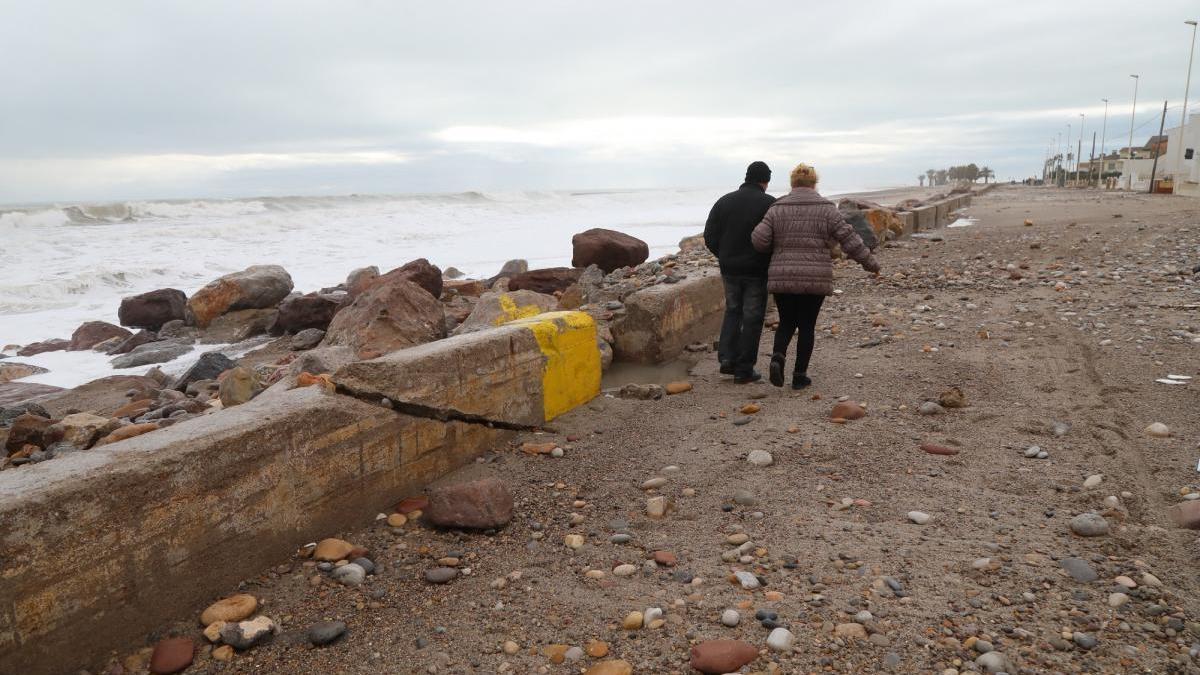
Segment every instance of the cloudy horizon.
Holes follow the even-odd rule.
[[[1078,142],[1080,113],[1085,113],[1084,157],[1102,123],[1103,97],[1111,101],[1104,143],[1108,150],[1128,144],[1133,73],[1141,74],[1134,144],[1157,133],[1163,100],[1171,101],[1166,127],[1179,125],[1191,29],[1182,22],[1200,13],[1181,0],[1164,0],[1149,11],[1114,2],[907,3],[864,2],[848,9],[768,2],[746,9],[719,3],[612,3],[588,8],[550,2],[522,3],[520,12],[491,3],[456,3],[452,7],[402,6],[366,0],[355,3],[138,2],[111,6],[79,2],[7,4],[0,39],[16,57],[0,63],[6,93],[0,130],[0,203],[275,195],[724,186],[736,183],[749,160],[764,159],[782,176],[795,161],[814,163],[830,188],[858,189],[910,184],[927,169],[972,162],[991,167],[1001,181],[1034,175],[1058,132]]]

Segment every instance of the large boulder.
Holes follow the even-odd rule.
[[[211,322],[201,337],[201,342],[208,344],[230,344],[237,343],[250,338],[268,333],[275,324],[278,316],[278,310],[271,308],[264,309],[246,309],[231,311],[218,317]]]
[[[174,341],[156,341],[139,346],[127,353],[116,357],[110,361],[114,369],[125,369],[144,365],[168,362],[193,350],[193,346],[189,343],[185,343]]]
[[[198,360],[182,374],[172,382],[171,388],[177,391],[186,391],[188,384],[202,380],[216,380],[221,373],[235,367],[236,363],[222,353],[213,351],[202,354]]]
[[[5,446],[7,454],[11,455],[19,451],[26,445],[33,445],[41,448],[45,448],[44,435],[53,422],[47,418],[26,412],[22,414],[15,419],[10,427]]]
[[[313,294],[290,296],[279,305],[279,312],[274,328],[275,332],[296,333],[306,329],[315,329],[326,330],[340,306],[341,298],[331,294]]]
[[[446,333],[444,311],[440,302],[425,289],[410,281],[394,278],[385,281],[381,278],[346,307],[336,314],[329,326],[323,345],[352,347],[359,358],[368,359],[397,350],[443,338]]]
[[[386,284],[401,280],[411,282],[424,289],[435,298],[440,298],[443,288],[443,277],[440,269],[424,258],[419,258],[374,279],[367,282],[362,290],[368,290],[382,284]],[[350,300],[355,299],[361,293],[354,293],[354,289],[350,290]]]
[[[371,284],[375,280],[380,276],[379,268],[375,266],[370,266],[352,270],[346,280],[345,285],[348,295],[343,304],[347,304],[367,289]]]
[[[649,255],[648,245],[642,240],[620,232],[601,228],[594,228],[572,236],[573,251],[572,266],[579,268],[585,268],[594,263],[607,273],[622,267],[635,267],[645,261]]]
[[[97,345],[113,338],[128,338],[133,334],[126,329],[101,321],[90,321],[83,324],[73,332],[68,349],[70,351],[81,351],[91,349]]]
[[[516,320],[555,310],[558,301],[552,296],[527,290],[505,292],[489,292],[480,297],[469,315],[454,331],[455,335],[478,331],[497,326]]]
[[[115,430],[120,423],[116,420],[85,412],[68,415],[48,427],[44,434],[44,440],[48,445],[60,442],[64,442],[78,449],[87,449],[98,439]]]
[[[118,311],[119,320],[122,325],[156,331],[169,321],[184,319],[188,299],[182,290],[170,288],[151,291],[122,299]]]
[[[260,309],[273,307],[290,294],[293,288],[292,278],[283,267],[276,265],[256,265],[239,272],[229,274],[221,277],[197,291],[187,302],[187,311],[191,323],[205,329],[214,319],[230,311],[242,309]]]
[[[558,291],[562,291],[576,283],[583,271],[583,269],[561,267],[533,270],[509,277],[508,289],[512,291],[521,290],[530,290],[546,294],[552,294]]]
[[[17,362],[5,361],[0,361],[0,383],[4,383],[48,372],[48,369],[37,366]]]
[[[435,489],[429,494],[429,504],[426,514],[431,523],[440,527],[466,529],[494,529],[508,524],[512,520],[513,500],[505,484],[497,478],[484,478],[478,480],[450,485]]]
[[[64,339],[51,339],[43,341],[29,344],[17,351],[17,356],[25,357],[37,355],[43,353],[66,350],[70,347],[71,341]]]

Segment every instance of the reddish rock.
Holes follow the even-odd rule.
[[[313,294],[299,296],[290,296],[279,304],[274,330],[289,333],[296,333],[302,330],[312,328],[323,330],[327,328],[340,306],[340,299],[331,295]]]
[[[192,640],[181,637],[161,639],[155,646],[151,656],[149,666],[150,672],[156,675],[169,675],[183,671],[190,666],[194,658],[195,646]]]
[[[360,359],[371,359],[390,352],[443,338],[446,334],[444,310],[440,302],[425,290],[413,283],[402,279],[391,279],[385,282],[381,279],[345,308],[336,314],[327,331],[322,346],[345,346],[353,348]]]
[[[348,294],[347,298],[343,304],[348,304],[355,298],[362,294],[373,281],[377,279],[380,275],[379,269],[375,266],[370,266],[353,270],[348,276],[345,285]]]
[[[157,423],[142,423],[121,427],[97,441],[93,447],[98,447],[135,437],[159,429]]]
[[[153,399],[140,399],[129,403],[119,408],[112,413],[112,417],[117,418],[134,418],[143,414],[152,408],[154,403]]]
[[[415,511],[422,511],[428,508],[429,500],[426,496],[415,496],[402,499],[396,506],[395,510],[400,513],[406,515]]]
[[[583,269],[560,267],[534,270],[515,275],[509,278],[508,287],[509,291],[524,290],[530,290],[545,294],[551,294],[565,290],[577,282],[582,273]]]
[[[44,449],[44,435],[49,427],[53,424],[53,420],[26,412],[17,417],[13,422],[5,442],[6,453],[10,455],[19,451],[26,445],[33,445]]]
[[[256,265],[241,271],[220,277],[197,291],[187,302],[187,313],[192,324],[202,329],[207,328],[214,319],[230,311],[245,309],[261,309],[273,307],[289,295],[293,288],[292,279],[285,269],[277,265]]]
[[[484,282],[480,280],[464,279],[459,280],[445,280],[443,284],[443,292],[453,291],[459,295],[471,297],[480,297],[487,289]]]
[[[849,420],[856,420],[866,416],[866,410],[859,403],[852,401],[844,401],[836,404],[833,408],[830,414],[830,418]]]
[[[1178,527],[1195,530],[1200,528],[1200,500],[1188,500],[1175,505],[1170,510],[1170,514],[1173,520]]]
[[[7,360],[0,360],[0,384],[5,383],[43,373],[49,372],[47,369],[29,364],[14,362]]]
[[[119,355],[126,354],[138,347],[142,345],[151,343],[159,340],[157,334],[148,330],[139,330],[138,332],[125,339],[114,348],[107,352],[111,355]]]
[[[659,565],[670,567],[674,567],[677,563],[677,558],[675,554],[669,551],[655,551],[653,554],[653,560]]]
[[[365,292],[380,285],[393,283],[401,280],[411,282],[422,288],[435,298],[440,298],[442,293],[444,280],[440,269],[432,264],[425,258],[419,258],[376,278],[366,277],[351,287],[349,299],[352,301]]]
[[[171,288],[166,288],[128,297],[122,299],[118,311],[118,317],[121,325],[157,331],[166,323],[173,320],[184,320],[187,298],[183,291]]]
[[[17,352],[17,356],[32,356],[43,353],[56,351],[60,351],[68,349],[71,341],[63,339],[52,339],[44,341],[32,343],[24,347]]]
[[[690,664],[692,668],[710,675],[717,675],[736,672],[745,665],[755,660],[758,656],[758,650],[748,643],[736,640],[727,640],[723,639],[702,642],[692,647]]]
[[[496,478],[486,478],[478,480],[450,485],[435,489],[430,494],[427,515],[430,522],[440,527],[470,529],[490,529],[505,526],[512,519],[513,499],[504,483]]]
[[[572,236],[573,252],[572,267],[583,268],[595,264],[607,273],[622,267],[634,267],[645,261],[649,255],[648,245],[642,240],[620,232],[599,228],[595,228]]]
[[[79,351],[91,349],[101,343],[114,337],[127,338],[133,335],[130,331],[115,325],[100,321],[90,321],[83,324],[73,332],[68,349],[70,351]]]
[[[926,443],[919,446],[925,453],[936,455],[951,456],[959,454],[959,449],[935,444],[930,443]]]

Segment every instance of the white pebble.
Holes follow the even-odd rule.
[[[931,516],[929,514],[919,511],[911,511],[906,514],[909,520],[918,525],[923,525],[927,523],[931,520]]]

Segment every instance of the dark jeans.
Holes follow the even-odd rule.
[[[718,348],[718,356],[721,363],[732,365],[736,376],[749,375],[754,371],[762,331],[767,299],[766,278],[744,276],[722,275],[725,293],[725,311]]]
[[[794,373],[807,374],[815,339],[815,327],[820,310],[825,299],[825,295],[786,294],[776,293],[774,296],[779,315],[779,326],[774,338],[773,353],[785,356],[794,332],[799,332]]]

